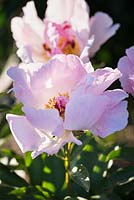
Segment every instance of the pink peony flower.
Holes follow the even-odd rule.
[[[126,56],[125,56],[121,58],[120,59],[118,63],[118,68],[122,74],[121,78],[120,79],[121,85],[124,90],[133,96],[134,96],[134,46],[130,47],[130,48],[126,50]]]
[[[85,47],[88,46],[90,40],[90,44],[89,57],[93,56],[103,43],[115,34],[116,30],[119,28],[119,24],[113,25],[112,19],[106,14],[102,12],[97,12],[94,16],[89,19],[89,10],[88,6],[84,0],[47,0],[47,7],[45,17],[46,18],[42,21],[37,15],[34,3],[33,1],[28,2],[26,6],[23,8],[24,16],[22,17],[14,17],[11,22],[11,29],[18,48],[18,55],[23,61],[27,62],[34,61],[45,62],[53,56],[53,55],[62,53],[67,54],[74,54],[80,56]]]
[[[32,156],[36,158],[40,153],[45,152],[51,155],[58,152],[60,148],[68,142],[73,142],[79,145],[82,143],[73,135],[73,131],[84,130],[91,130],[97,136],[104,137],[116,131],[123,129],[127,124],[128,113],[127,110],[127,102],[123,100],[128,96],[122,89],[110,90],[106,90],[114,81],[120,77],[120,72],[116,69],[106,68],[93,71],[93,68],[90,63],[84,65],[80,58],[74,55],[61,55],[63,54],[54,56],[50,61],[48,61],[45,65],[40,63],[22,64],[18,67],[13,67],[8,70],[8,74],[14,81],[14,85],[13,89],[17,97],[24,105],[23,110],[25,116],[19,116],[12,114],[8,114],[7,118],[11,131],[20,147],[23,152],[30,150],[33,151]]]

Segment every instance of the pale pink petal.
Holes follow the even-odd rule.
[[[7,74],[14,80],[14,85],[13,89],[17,98],[23,103],[25,103],[27,105],[38,105],[38,103],[32,92],[30,84],[30,79],[34,71],[38,70],[42,65],[43,64],[36,63],[32,63],[30,64],[22,64],[18,67],[12,67],[8,70]]]
[[[74,137],[72,133],[68,131],[69,132],[65,131],[64,131],[61,136],[62,137],[57,138],[59,137],[54,137],[50,140],[47,141],[49,142],[45,142],[43,143],[42,141],[42,143],[37,150],[32,153],[32,158],[34,158],[38,156],[40,154],[44,152],[45,152],[50,155],[52,155],[58,153],[58,152],[65,144],[69,142],[73,142],[77,144],[77,145],[81,145],[82,144],[81,141]]]
[[[103,93],[110,98],[110,102],[109,107],[115,105],[119,103],[123,100],[129,97],[128,96],[128,95],[124,90],[120,89],[116,89],[112,90],[108,90]]]
[[[11,28],[13,35],[14,38],[18,47],[27,46],[31,46],[29,45],[33,46],[36,45],[35,49],[41,50],[39,49],[42,48],[43,41],[42,41],[41,37],[38,36],[36,32],[34,32],[34,31],[30,25],[24,22],[26,21],[22,20],[24,19],[20,17],[14,17],[11,21]]]
[[[93,44],[94,40],[94,37],[91,37],[89,41],[88,39],[88,41],[82,52],[80,56],[80,58],[83,62],[84,63],[88,63],[89,61],[89,50]]]
[[[36,150],[41,141],[41,137],[31,125],[28,121],[25,116],[20,116],[11,114],[7,114],[7,116],[6,117],[10,127],[12,133],[14,137],[22,152],[31,151]]]
[[[94,69],[90,61],[88,63],[84,64],[85,68],[88,74],[89,73],[94,72]]]
[[[89,93],[98,95],[103,93],[114,81],[121,77],[121,74],[119,70],[118,69],[114,69],[106,67],[107,68],[102,69],[98,69],[95,71],[90,73],[81,81],[80,82],[77,88],[73,93],[72,95],[77,97],[78,96],[84,94],[89,94]]]
[[[123,56],[122,59],[121,57],[118,63],[118,68],[122,74],[121,78],[120,79],[121,85],[125,91],[131,94],[132,95],[134,95],[134,56],[133,58],[134,54],[134,48],[133,46],[126,50],[126,52],[127,56]]]
[[[22,61],[22,62],[26,63],[30,63],[33,62],[32,56],[32,52],[30,47],[26,46],[22,46],[24,47],[20,47],[17,52],[18,57],[20,57]]]
[[[36,109],[31,107],[25,106],[23,108],[24,113],[25,112],[27,120],[36,128],[44,131],[45,132],[53,132],[56,128],[58,126],[62,124],[62,119],[59,115],[59,114],[58,110],[54,109],[45,109],[44,107],[44,110],[39,109],[39,110]]]
[[[87,129],[92,131],[92,133],[97,135],[101,137],[104,137],[116,131],[118,131],[122,129],[127,125],[128,119],[127,102],[122,100],[129,96],[123,91],[121,90],[114,90],[112,91],[107,91],[102,95],[91,95],[79,96],[78,98],[74,97],[70,100],[66,107],[65,116],[65,123],[64,125],[65,129],[70,130],[83,130]]]
[[[44,32],[44,24],[42,20],[38,17],[36,9],[34,3],[34,1],[29,1],[26,5],[24,8],[23,6],[24,18],[25,23],[30,25],[33,30],[39,37],[40,38],[43,40],[44,40],[43,36]]]
[[[95,134],[101,137],[105,137],[114,132],[119,131],[126,127],[126,126],[128,122],[128,118],[127,103],[126,101],[123,101],[112,107],[107,109],[100,119],[100,121],[99,119],[90,130]]]
[[[122,74],[122,75],[127,77],[131,74],[134,73],[134,69],[133,65],[130,60],[127,56],[123,56],[123,57],[119,59],[118,66],[118,68]]]
[[[126,48],[126,53],[129,59],[133,64],[134,62],[134,46],[131,47],[127,49]]]
[[[19,44],[20,45],[18,46],[27,44],[28,42],[32,44],[38,44],[39,41],[44,41],[44,24],[42,20],[37,16],[37,14],[34,3],[35,2],[31,1],[27,3],[25,7],[23,7],[24,16],[22,17],[14,17],[11,21],[11,29],[13,33],[14,38]]]
[[[102,115],[106,108],[109,102],[109,98],[106,97],[106,96],[87,94],[89,95],[84,95],[76,97],[70,99],[69,103],[66,105],[65,116],[65,120],[64,125],[65,129],[70,130],[90,130],[90,129],[97,121]]]
[[[17,67],[12,67],[8,70],[7,74],[14,80],[13,84],[14,88],[13,86],[13,91],[14,91],[17,98],[22,102],[27,102],[28,100],[32,102],[33,98],[32,94],[29,88],[29,84],[27,78],[27,76],[23,69],[21,69]]]
[[[35,61],[41,61],[45,60],[45,58],[43,46],[44,41],[38,36],[36,32],[34,32],[30,25],[24,22],[23,18],[19,17],[16,17],[11,20],[11,29],[13,34],[13,38],[15,39],[17,47],[20,48],[29,46],[32,55],[32,59]],[[22,59],[22,54],[21,57]]]
[[[38,99],[38,103],[40,100],[40,105],[43,106],[47,103],[50,98],[52,98],[60,93],[60,94],[64,94],[66,93],[70,94],[77,84],[87,73],[84,67],[84,65],[78,57],[73,55],[64,55],[60,54],[62,55],[57,55],[52,59],[43,67],[37,72],[32,76],[31,83],[31,87],[35,97]],[[40,94],[42,94],[41,98],[40,99]]]
[[[61,24],[66,21],[69,21],[71,16],[72,16],[74,6],[74,2],[76,1],[70,0],[72,1],[68,0],[64,0],[66,1],[60,0],[48,0],[47,3],[46,15],[47,19],[51,21],[56,23]]]
[[[26,6],[23,8],[24,14],[24,16],[22,17],[14,17],[11,21],[11,30],[13,34],[13,36],[16,42],[17,47],[22,47],[29,46],[32,56],[33,60],[36,61],[45,60],[44,49],[43,50],[44,36],[44,31],[45,27],[44,23],[37,15],[37,13],[33,1],[29,2],[28,2]],[[23,56],[22,54],[21,56]]]
[[[101,12],[97,12],[92,18],[91,16],[90,23],[90,38],[93,34],[94,36],[94,42],[92,47],[90,48],[89,53],[90,57],[92,57],[100,48],[102,44],[103,44],[111,37],[115,34],[119,27],[119,24],[117,24],[113,25],[113,21],[111,17],[105,13]]]
[[[90,89],[95,92],[95,93],[100,94],[105,90],[115,81],[121,77],[121,73],[120,72],[117,68],[115,69],[110,68],[106,67],[103,69],[98,69],[90,74],[94,79],[94,80]]]
[[[49,0],[47,2],[46,16],[50,21],[55,22],[59,24],[61,24],[66,21],[70,22],[75,28],[80,29],[88,29],[89,11],[88,5],[87,5],[85,0]]]

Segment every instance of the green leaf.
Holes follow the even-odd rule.
[[[21,187],[22,186],[28,186],[28,183],[23,179],[15,173],[10,170],[10,168],[0,163],[0,179],[1,179],[3,183],[13,186]]]
[[[26,167],[31,167],[29,166],[33,163],[32,162],[31,152],[26,152],[25,155],[25,163]]]
[[[0,123],[0,138],[3,138],[9,135],[10,134],[10,130],[8,124],[7,123],[6,116],[5,113]]]
[[[111,160],[115,159],[119,157],[121,153],[121,147],[117,147],[119,148],[113,150],[109,152],[106,158],[107,163],[110,159]]]
[[[134,161],[134,155],[133,157],[134,151],[134,147],[122,147],[121,150],[120,155],[117,157],[120,159],[126,160],[132,162],[130,161]]]
[[[134,193],[134,180],[133,177],[131,181],[130,179],[130,181],[125,183],[125,184],[120,185],[116,187],[116,192],[122,196],[126,196],[130,194],[130,193]]]
[[[41,185],[44,178],[43,168],[44,166],[44,162],[42,158],[40,157],[42,156],[39,156],[33,160],[31,161],[33,162],[28,162],[31,160],[29,159],[28,161],[28,156],[29,158],[28,154],[26,154],[25,161],[26,165],[27,164],[29,176],[30,176],[30,181],[32,185]],[[36,176],[34,175],[37,174]],[[37,173],[38,171],[38,175]]]
[[[64,161],[58,158],[54,155],[49,157],[44,153],[33,160],[28,160],[28,158],[24,158],[28,161],[26,161],[28,167],[28,171],[30,179],[31,184],[34,185],[40,185],[44,187],[45,189],[45,186],[48,186],[47,190],[51,192],[54,187],[56,191],[56,193],[59,197],[60,194],[59,194],[64,183],[65,174]],[[36,176],[34,175],[37,174]]]
[[[118,147],[116,150],[116,148],[110,152],[107,156],[106,161],[108,161],[112,159],[113,160],[119,158],[117,159],[121,159],[129,161],[134,161],[134,155],[133,157],[134,147]]]
[[[3,112],[5,112],[11,109],[11,107],[9,107],[9,106],[5,104],[1,104],[0,107],[0,113]]]
[[[14,195],[10,194],[11,190],[12,192],[12,187],[2,186],[1,184],[0,189],[0,199],[3,200],[15,200],[15,199]]]
[[[18,167],[17,165],[16,168],[17,170],[19,165],[19,169],[23,169],[25,168],[24,163],[25,165],[23,157],[15,152],[11,150],[6,148],[2,148],[0,152],[0,157],[7,157],[8,158],[8,162],[14,158],[15,158],[18,163]],[[21,168],[20,167],[21,164]]]
[[[128,166],[130,167],[127,167],[123,169],[118,169],[117,171],[112,173],[108,178],[105,183],[105,187],[108,188],[112,188],[116,186],[117,185],[121,185],[126,183],[127,181],[128,183],[130,179],[130,182],[132,177],[133,179],[134,175],[134,167],[132,166]]]
[[[89,173],[87,169],[88,168],[86,168],[82,165],[78,166],[75,166],[70,173],[70,176],[73,181],[79,185],[87,192],[89,192],[90,186],[90,182]]]
[[[23,115],[24,114],[22,110],[22,106],[23,106],[20,102],[19,104],[15,104],[12,108],[9,113],[11,113],[19,115]]]
[[[91,139],[91,135],[88,133],[84,135],[79,139],[82,141],[82,145],[78,146],[75,146],[75,147],[72,153],[71,158],[71,168],[73,168],[76,164],[79,159],[84,147],[85,147],[86,144],[90,144],[89,143]]]

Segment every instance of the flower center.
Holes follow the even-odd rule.
[[[67,104],[69,100],[69,96],[68,93],[61,94],[59,93],[60,94],[56,97],[52,97],[54,98],[49,99],[48,103],[45,105],[45,108],[50,109],[57,109],[59,112],[60,116],[64,119],[64,117],[66,105]]]
[[[60,37],[59,36],[58,44],[57,44],[60,49],[61,49],[62,53],[67,54],[74,54],[78,56],[80,56],[80,47],[74,32],[72,29],[71,25],[67,22],[64,22],[61,26],[57,26],[57,30],[58,30]]]
[[[43,44],[43,48],[45,52],[46,56],[46,57],[50,58],[52,55],[58,52],[59,53],[63,53],[67,55],[68,54],[73,54],[79,56],[80,56],[80,47],[79,42],[74,31],[73,30],[71,26],[68,22],[63,22],[63,24],[60,24],[52,23],[52,27],[51,28],[53,27],[55,31],[52,36],[53,39],[49,38],[50,42],[49,44],[45,43]],[[49,30],[49,27],[48,28]],[[55,51],[56,49],[56,52]]]
[[[74,55],[80,56],[80,48],[78,43],[76,39],[74,37],[72,40],[68,40],[68,38],[64,37],[60,37],[58,42],[58,46],[61,50],[63,53],[67,55],[68,54],[76,54]]]

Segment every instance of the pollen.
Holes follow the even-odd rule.
[[[78,42],[77,39],[73,38],[72,40],[68,40],[68,39],[64,37],[60,37],[59,41],[58,42],[58,46],[62,51],[63,53],[67,55],[68,54],[74,54],[78,56],[80,56],[80,47]]]
[[[45,106],[46,109],[57,109],[59,111],[59,115],[64,119],[66,104],[67,104],[69,100],[69,96],[68,93],[60,94],[59,92],[58,96],[54,97],[50,99],[49,100],[47,104]]]

